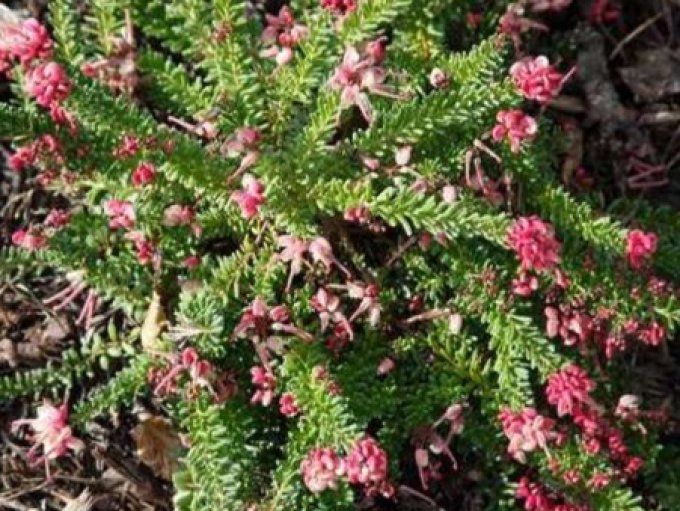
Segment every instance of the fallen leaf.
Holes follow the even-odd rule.
[[[136,453],[140,460],[150,467],[155,474],[169,481],[174,471],[177,467],[181,446],[180,438],[169,420],[160,416],[147,416],[131,432],[132,436],[135,441],[137,449]]]
[[[162,332],[167,326],[167,320],[162,306],[160,294],[154,289],[151,301],[147,310],[140,334],[141,341],[143,349],[150,353],[161,351],[161,347],[159,341],[159,337]]]

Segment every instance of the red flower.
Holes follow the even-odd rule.
[[[520,109],[514,109],[510,110],[505,110],[497,112],[497,120],[498,124],[492,129],[492,136],[495,141],[500,141],[507,137],[510,144],[511,151],[517,154],[520,150],[522,141],[531,139],[536,135],[538,127],[536,121],[532,117],[525,114]]]
[[[646,262],[653,256],[657,249],[658,237],[653,233],[646,233],[640,230],[631,230],[627,236],[627,242],[626,253],[630,266],[635,269],[639,269],[643,267]]]
[[[58,64],[54,62],[48,62],[35,67],[27,73],[25,86],[27,94],[36,99],[36,102],[40,105],[47,108],[54,102],[58,103],[64,100],[70,94],[71,85],[64,69]]]
[[[265,202],[264,189],[264,185],[250,174],[245,174],[242,181],[243,190],[233,192],[231,196],[231,200],[235,201],[241,210],[242,217],[246,219],[251,219],[259,213],[260,206]]]
[[[295,396],[291,392],[287,392],[282,394],[279,400],[279,409],[282,415],[290,418],[295,416],[300,412]]]
[[[655,321],[648,326],[640,329],[639,334],[640,340],[644,343],[650,346],[659,346],[666,337],[666,329],[661,325]]]
[[[301,470],[304,482],[308,489],[314,493],[319,493],[328,489],[337,489],[337,480],[344,472],[344,465],[342,461],[334,450],[330,448],[315,448],[308,453],[306,458],[301,462]]]
[[[135,187],[140,187],[147,184],[151,183],[155,178],[156,173],[156,169],[154,165],[148,162],[141,162],[137,167],[132,174],[132,182]]]
[[[565,79],[565,76],[558,72],[549,62],[545,56],[540,56],[535,58],[527,57],[513,64],[510,70],[510,74],[516,86],[525,97],[543,104],[550,102],[553,98],[559,94]]]
[[[321,6],[325,9],[329,11],[334,14],[343,15],[352,12],[356,10],[357,4],[357,0],[321,0]]]
[[[14,171],[19,172],[32,165],[35,163],[37,156],[36,144],[28,144],[30,145],[19,147],[8,159],[8,167]]]
[[[133,241],[137,254],[137,258],[140,264],[145,265],[152,262],[156,254],[156,249],[153,243],[146,238],[142,231],[133,231],[126,234],[125,238]]]
[[[573,364],[565,367],[560,371],[550,376],[547,383],[546,394],[549,403],[557,407],[558,415],[563,416],[567,414],[572,414],[579,404],[591,404],[592,400],[589,394],[595,389],[596,385],[594,381],[590,379],[585,371],[581,368]]]
[[[544,222],[537,216],[519,218],[508,231],[508,244],[517,254],[520,260],[522,269],[527,270],[533,269],[539,271],[553,269],[560,261],[560,244],[555,238],[552,226]]]

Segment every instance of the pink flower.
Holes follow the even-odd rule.
[[[497,112],[497,118],[498,124],[492,129],[492,136],[495,141],[500,141],[506,137],[509,142],[512,153],[518,153],[521,148],[521,143],[525,140],[530,140],[536,135],[538,127],[536,122],[532,117],[525,114],[520,109],[514,109],[510,110],[505,110]]]
[[[660,345],[666,337],[666,329],[662,325],[655,321],[653,321],[650,325],[640,329],[639,334],[640,340],[647,345],[655,347]]]
[[[70,450],[76,452],[80,451],[84,446],[83,442],[73,436],[72,431],[68,424],[68,412],[66,402],[57,408],[48,401],[44,401],[42,406],[38,407],[36,419],[21,419],[12,422],[11,427],[13,431],[24,425],[28,426],[34,431],[30,441],[35,445],[28,452],[29,457],[35,464],[44,460],[46,467],[49,460],[55,459],[66,454]],[[37,457],[36,452],[42,445],[42,457]]]
[[[558,416],[562,416],[573,413],[578,406],[584,404],[588,405],[592,404],[590,393],[595,389],[596,385],[594,381],[589,378],[585,370],[573,364],[571,364],[549,377],[546,388],[546,396],[549,403],[557,407]]]
[[[189,206],[177,204],[173,204],[166,208],[163,213],[162,226],[169,227],[186,226],[191,224],[195,217],[194,209]]]
[[[323,237],[315,237],[310,243],[308,249],[311,257],[314,263],[321,262],[325,268],[326,272],[330,272],[334,263],[336,266],[348,276],[349,272],[335,257],[331,246],[327,239]]]
[[[116,199],[110,199],[104,203],[104,209],[106,214],[109,218],[109,229],[116,230],[121,228],[126,229],[134,228],[135,220],[135,214],[133,204],[128,201],[124,201]]]
[[[156,169],[154,165],[148,162],[141,162],[136,168],[133,172],[131,177],[133,185],[136,187],[140,187],[147,184],[151,183],[155,178],[156,173]]]
[[[366,486],[374,486],[386,480],[388,469],[388,459],[387,454],[372,437],[366,437],[357,442],[348,456],[344,460],[346,474],[349,482],[352,484],[360,484]]]
[[[20,63],[25,67],[33,61],[41,59],[49,59],[52,55],[52,49],[53,43],[45,27],[32,17],[23,21],[21,25],[6,24],[0,32],[0,51],[6,51],[14,57],[19,59]]]
[[[187,268],[190,270],[192,270],[196,268],[201,264],[201,260],[200,256],[196,255],[190,255],[183,260],[182,264]]]
[[[531,99],[543,104],[550,102],[554,97],[558,95],[565,80],[565,76],[558,72],[549,62],[545,56],[540,56],[535,58],[527,57],[513,64],[510,70],[510,74],[515,84],[520,91],[527,99]]]
[[[309,452],[301,464],[301,471],[304,482],[308,489],[314,493],[319,493],[329,489],[337,489],[337,481],[339,476],[343,475],[344,471],[344,465],[342,461],[334,450],[330,448],[315,448]]]
[[[293,393],[287,392],[282,394],[279,400],[279,409],[281,414],[289,418],[296,416],[300,411],[295,397]]]
[[[54,62],[48,62],[39,65],[28,72],[26,76],[26,81],[25,85],[27,94],[36,99],[36,102],[40,105],[47,108],[54,102],[58,103],[64,100],[69,95],[71,88],[70,82],[63,68],[58,64]]]
[[[450,80],[446,73],[441,69],[436,67],[431,70],[429,77],[429,81],[433,88],[438,89],[446,89],[450,84]]]
[[[267,57],[274,58],[278,65],[284,65],[291,61],[293,56],[293,52],[292,48],[304,39],[308,37],[309,32],[306,26],[296,23],[291,9],[287,6],[283,6],[276,17],[270,14],[265,14],[267,25],[262,33],[261,38],[264,43],[272,46],[262,52],[262,56]]]
[[[609,474],[601,472],[595,472],[588,482],[588,486],[596,490],[601,490],[605,488],[609,485],[611,481],[611,477]]]
[[[538,279],[533,275],[525,271],[521,271],[517,278],[513,279],[511,283],[511,290],[514,295],[524,297],[531,296],[539,287]]]
[[[341,325],[351,338],[353,337],[353,332],[350,324],[340,307],[340,299],[325,288],[321,287],[311,299],[311,306],[318,312],[322,331],[327,329],[331,320],[334,324]]]
[[[44,221],[44,225],[58,229],[62,228],[68,224],[70,220],[70,212],[66,210],[58,209],[52,209],[46,217]]]
[[[351,298],[362,300],[357,308],[352,314],[349,319],[350,323],[366,312],[367,313],[370,325],[375,326],[379,322],[381,311],[380,303],[378,299],[379,289],[377,284],[365,284],[361,282],[352,282],[348,281],[347,284],[348,293]]]
[[[74,114],[70,112],[54,101],[50,106],[50,116],[56,125],[67,127],[70,133],[75,136],[78,132],[78,124]]]
[[[499,416],[502,423],[504,432],[509,440],[508,452],[513,458],[522,463],[526,463],[526,454],[540,448],[546,450],[548,441],[554,439],[556,435],[553,429],[555,424],[553,420],[549,419],[538,414],[536,410],[532,408],[525,408],[519,413],[514,413],[508,409],[502,410]]]
[[[357,4],[357,0],[321,0],[321,6],[332,13],[343,16],[347,14],[356,10]]]
[[[640,413],[639,404],[640,406],[640,398],[635,395],[627,394],[621,396],[618,402],[615,412],[615,416],[619,417],[625,421],[635,421],[638,417]]]
[[[226,140],[224,147],[229,157],[234,157],[248,151],[256,150],[261,140],[261,133],[257,128],[245,127],[237,129],[233,135]]]
[[[265,203],[264,189],[264,185],[252,176],[248,174],[245,174],[242,181],[243,190],[233,192],[231,196],[231,200],[235,201],[241,210],[242,217],[246,219],[251,219],[259,213],[260,206]]]
[[[334,90],[341,91],[341,105],[343,109],[355,105],[359,108],[366,121],[370,124],[373,120],[373,110],[367,95],[364,91],[389,97],[399,98],[394,88],[384,85],[387,75],[384,69],[376,65],[372,57],[361,57],[358,51],[352,46],[347,46],[342,63],[336,68],[329,82],[330,87]]]
[[[28,144],[30,145],[19,147],[8,159],[8,167],[16,172],[19,172],[32,165],[35,163],[37,156],[37,152],[35,144]]]
[[[553,227],[536,216],[519,218],[509,229],[507,238],[509,246],[516,252],[520,260],[522,269],[539,271],[553,269],[560,261],[560,243],[555,239]]]
[[[251,399],[251,404],[259,403],[266,407],[271,403],[274,397],[277,380],[273,373],[268,369],[263,366],[255,366],[250,369],[252,383],[257,388]]]
[[[646,233],[640,230],[633,230],[628,232],[627,239],[626,253],[630,266],[635,269],[641,269],[648,260],[653,256],[657,249],[658,239],[657,235],[653,233]]]
[[[140,264],[145,265],[151,263],[156,255],[156,249],[153,243],[146,238],[142,231],[131,231],[125,235],[125,238],[133,241],[137,254],[137,258]]]
[[[43,248],[47,246],[47,238],[30,228],[28,229],[21,229],[14,232],[11,237],[12,243],[28,251],[35,251]]]
[[[309,245],[301,239],[290,235],[282,235],[277,238],[277,244],[283,250],[275,257],[280,261],[286,263],[290,263],[290,271],[287,284],[286,289],[290,289],[293,278],[302,271],[302,266],[304,262],[304,256]]]
[[[133,156],[140,150],[141,146],[139,138],[135,136],[129,135],[124,135],[119,145],[113,152],[114,156],[118,158],[125,158]]]
[[[538,12],[551,10],[552,11],[560,11],[565,9],[572,4],[572,0],[530,0],[529,3],[530,6],[533,11]]]
[[[554,511],[555,507],[554,502],[549,497],[545,488],[538,483],[534,483],[527,477],[522,477],[519,483],[515,494],[516,498],[524,500],[524,507],[526,511]]]

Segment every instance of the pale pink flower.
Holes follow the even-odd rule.
[[[27,94],[35,99],[38,104],[47,108],[54,102],[58,103],[64,100],[69,95],[71,88],[70,82],[63,68],[58,64],[54,62],[49,62],[38,65],[27,73],[25,85]]]
[[[502,410],[499,416],[502,423],[504,432],[509,440],[508,452],[513,458],[522,463],[526,463],[526,454],[540,448],[547,451],[547,443],[555,437],[553,429],[555,424],[553,420],[549,419],[538,414],[536,410],[532,408],[525,408],[519,413],[514,413],[508,409]]]
[[[380,376],[384,376],[393,372],[396,367],[395,361],[390,357],[384,357],[378,365],[376,373]]]
[[[349,272],[335,257],[331,246],[327,239],[323,237],[315,237],[309,244],[308,250],[314,263],[321,262],[325,268],[326,272],[330,272],[334,263],[345,275],[349,276]]]
[[[532,10],[536,12],[549,11],[560,11],[565,9],[571,5],[572,0],[530,0],[529,4]]]
[[[527,57],[513,64],[510,69],[510,74],[515,84],[520,91],[527,99],[531,99],[543,104],[548,103],[559,94],[566,77],[557,71],[549,62],[545,56],[540,56],[535,58]]]
[[[511,290],[514,295],[525,297],[531,296],[539,287],[538,279],[533,275],[525,271],[521,271],[518,276],[511,281]]]
[[[634,421],[639,417],[640,411],[640,399],[637,395],[625,394],[620,397],[614,415],[626,421]]]
[[[140,187],[150,183],[155,179],[156,174],[156,170],[155,166],[151,163],[147,162],[141,162],[136,168],[133,172],[131,177],[133,185],[136,187]]]
[[[104,204],[104,210],[109,219],[109,228],[113,230],[122,229],[129,229],[134,227],[136,218],[133,204],[128,201],[124,201],[116,199],[109,199]]]
[[[308,489],[314,493],[319,493],[329,489],[337,489],[339,476],[344,475],[344,463],[333,449],[329,448],[315,448],[309,452],[301,464],[301,471],[304,482]]]
[[[28,251],[34,251],[39,250],[47,246],[48,242],[47,238],[43,235],[31,228],[27,229],[19,229],[12,234],[11,239],[13,244]]]
[[[274,398],[277,380],[273,373],[268,369],[263,366],[255,366],[250,369],[252,383],[257,388],[251,399],[251,403],[254,404],[259,403],[263,406],[269,406]]]
[[[388,469],[388,458],[386,453],[372,437],[366,437],[356,442],[351,451],[344,461],[346,475],[350,484],[360,484],[366,486],[373,486],[386,480]]]
[[[242,218],[250,219],[257,215],[261,206],[265,202],[264,185],[250,174],[245,174],[242,181],[243,190],[233,192],[230,199],[237,203],[241,211]]]
[[[52,296],[45,299],[43,303],[49,306],[55,311],[63,310],[86,291],[84,303],[80,308],[80,312],[75,322],[78,325],[84,325],[85,329],[89,330],[92,324],[95,312],[99,304],[99,300],[95,291],[91,289],[87,290],[87,285],[84,279],[85,271],[75,271],[67,274],[67,277],[70,282],[66,287]]]
[[[593,401],[590,394],[596,387],[595,382],[589,378],[585,370],[573,364],[565,367],[560,371],[551,375],[548,379],[545,392],[549,403],[557,407],[558,416],[562,416],[572,414],[574,410],[583,405],[592,405]]]
[[[322,331],[327,329],[330,322],[343,326],[352,339],[353,332],[350,324],[340,307],[340,299],[322,286],[311,299],[311,306],[318,312]]]
[[[396,99],[400,98],[395,89],[384,84],[388,74],[382,67],[376,66],[372,58],[368,57],[362,58],[358,51],[352,46],[347,46],[342,63],[336,68],[329,82],[330,87],[334,90],[341,91],[341,108],[347,108],[353,105],[357,106],[368,123],[372,123],[374,117],[372,108],[366,91]]]
[[[166,208],[163,213],[162,225],[166,227],[188,226],[195,220],[195,212],[192,207],[186,205],[174,204]]]
[[[442,198],[445,203],[450,204],[457,202],[459,197],[459,193],[458,189],[454,186],[450,185],[447,185],[442,188]]]
[[[521,143],[525,140],[530,140],[535,137],[538,127],[536,122],[532,117],[525,114],[520,109],[514,109],[510,110],[505,110],[497,112],[497,120],[498,124],[492,129],[492,136],[495,141],[500,141],[507,137],[512,153],[518,153],[521,148]]]
[[[276,258],[280,261],[286,263],[290,263],[290,271],[286,287],[286,289],[290,289],[293,278],[302,271],[302,266],[304,262],[304,256],[308,248],[308,244],[301,239],[290,235],[282,235],[277,238],[277,244],[282,250],[277,254]]]
[[[63,228],[65,226],[70,222],[70,212],[66,210],[60,209],[54,209],[50,210],[44,221],[44,226],[51,227],[57,229]]]
[[[555,238],[554,231],[551,225],[543,221],[537,216],[519,218],[510,228],[507,236],[508,244],[516,253],[520,260],[522,269],[539,271],[553,269],[560,261],[560,244]]]
[[[548,33],[549,29],[546,25],[524,17],[524,7],[518,4],[510,4],[507,9],[506,13],[501,18],[499,24],[499,32],[508,36],[512,39],[516,50],[519,51],[521,44],[521,34],[522,34],[532,29]]]
[[[296,400],[295,395],[289,392],[284,392],[279,399],[279,409],[281,414],[289,418],[296,416],[300,410]]]
[[[3,24],[0,30],[0,51],[6,52],[19,60],[23,66],[27,66],[35,60],[48,59],[52,56],[52,49],[53,43],[45,27],[32,17],[23,21],[20,25],[9,23]]]
[[[69,451],[77,452],[83,449],[85,443],[73,436],[72,431],[68,424],[68,410],[65,402],[57,408],[49,402],[45,400],[37,410],[37,417],[33,419],[21,419],[12,422],[11,428],[14,432],[20,427],[26,425],[34,431],[30,441],[34,444],[28,453],[29,459],[34,463],[44,462],[49,475],[48,461],[65,455]],[[37,452],[42,445],[42,455],[38,457]]]
[[[657,250],[658,238],[656,234],[652,233],[646,233],[640,230],[632,230],[628,232],[626,244],[626,253],[630,266],[635,269],[641,269],[651,258]]]
[[[229,157],[235,157],[249,151],[256,151],[261,140],[261,134],[258,129],[246,126],[238,129],[224,143],[223,148]]]
[[[349,318],[349,322],[352,322],[364,313],[367,313],[370,325],[375,326],[379,322],[381,311],[380,303],[378,299],[379,289],[377,284],[365,284],[361,282],[351,282],[347,281],[347,287],[348,293],[351,298],[362,300],[357,308]]]
[[[450,80],[447,74],[440,68],[436,67],[431,70],[429,77],[429,81],[433,88],[438,89],[444,89],[448,88],[450,84]]]

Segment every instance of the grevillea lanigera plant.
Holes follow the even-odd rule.
[[[450,26],[463,26],[473,2],[442,0],[301,0],[255,3],[238,0],[52,0],[45,25],[31,19],[4,22],[1,36],[0,63],[14,97],[0,106],[0,130],[7,143],[7,166],[61,206],[33,214],[29,223],[17,224],[0,258],[2,276],[48,270],[66,275],[70,284],[55,296],[41,296],[47,307],[74,310],[83,341],[62,355],[60,364],[0,378],[0,400],[43,394],[33,415],[14,422],[11,432],[30,460],[52,468],[83,451],[89,422],[113,410],[129,410],[139,396],[165,411],[183,435],[184,451],[172,480],[177,510],[338,510],[413,497],[432,503],[450,481],[476,492],[484,509],[569,510],[641,510],[656,470],[657,438],[664,408],[633,395],[624,367],[629,354],[661,350],[680,320],[673,275],[680,267],[672,223],[655,224],[653,212],[631,221],[602,215],[588,196],[576,198],[561,185],[554,167],[561,137],[543,112],[578,71],[538,55],[516,56],[512,42],[522,28],[516,9],[506,12],[500,1],[484,17],[467,17],[478,32],[474,47],[452,53]],[[102,310],[120,310],[132,327],[119,330]]]

